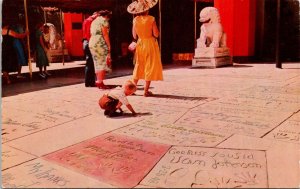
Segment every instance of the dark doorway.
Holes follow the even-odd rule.
[[[280,19],[280,60],[282,61],[295,62],[300,60],[300,32],[299,25],[300,27],[299,18],[299,0],[281,0]],[[268,61],[273,62],[275,61],[276,45],[276,16],[277,1],[273,0],[258,0],[257,7],[258,13],[257,17],[256,36],[256,45],[255,58],[259,61]]]
[[[194,23],[195,23],[194,19],[194,7],[195,3],[191,0],[190,1],[186,0],[162,0],[161,3],[162,19],[161,17],[162,23],[162,35],[161,33],[162,41],[162,60],[164,64],[172,63],[172,53],[193,53],[195,48],[195,43],[194,38],[195,34]],[[200,35],[200,29],[199,14],[201,10],[205,7],[209,6],[213,6],[213,3],[207,2],[197,2],[197,14],[196,21],[197,35],[196,33],[197,39]]]

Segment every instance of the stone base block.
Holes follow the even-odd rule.
[[[215,48],[205,47],[207,48],[196,48],[195,51],[195,56],[193,57],[198,58],[204,57],[208,58],[221,57],[230,56],[230,52],[229,48],[225,47]]]
[[[192,61],[192,67],[209,68],[215,68],[225,66],[229,66],[233,65],[232,60],[230,56],[226,56],[224,57],[206,58],[200,57],[202,58],[197,58],[195,57]]]
[[[63,50],[52,50],[52,49],[48,51],[47,54],[48,59],[50,63],[58,62],[62,62],[63,55],[64,53],[64,59],[65,61],[69,61],[70,59],[69,52],[68,54],[68,49],[64,49],[64,52],[61,51]]]

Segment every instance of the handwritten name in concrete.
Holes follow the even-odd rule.
[[[46,180],[51,182],[61,187],[66,186],[70,181],[63,177],[64,176],[59,176],[56,174],[57,170],[53,168],[48,168],[43,165],[44,164],[37,162],[39,163],[35,163],[26,165],[29,169],[28,173],[29,175],[33,175],[36,179],[41,180]]]

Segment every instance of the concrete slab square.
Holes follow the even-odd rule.
[[[268,168],[269,186],[271,188],[297,188],[299,187],[300,169],[300,160],[299,155],[300,153],[299,148],[300,150],[300,145],[298,144],[288,144],[284,142],[276,142],[271,148],[266,151],[267,155]]]
[[[6,113],[2,124],[2,128],[5,129],[6,134],[3,137],[3,141],[10,141],[30,134],[52,127],[71,121],[76,120],[76,119],[90,115],[89,113],[84,111],[80,110],[79,105],[77,108],[72,105],[68,106],[64,106],[54,107],[48,106],[39,112],[32,111],[31,113],[21,113],[16,115],[12,114]],[[29,111],[29,106],[28,109]]]
[[[155,88],[155,90],[151,92],[155,93],[154,94],[163,95],[176,98],[190,97],[205,98],[212,98],[212,100],[213,100],[218,97],[219,97],[220,94],[228,93],[230,92],[226,91],[220,89],[200,88],[200,86],[193,86],[192,88],[188,86],[183,86],[179,88],[173,88],[175,87],[165,85],[163,88]],[[215,92],[217,93],[213,93],[213,91]],[[222,93],[220,92],[223,91]],[[231,91],[230,94],[232,93]]]
[[[157,144],[115,134],[109,133],[92,139],[45,156],[45,159],[52,161],[64,166],[88,175],[110,184],[120,187],[135,187],[140,181],[146,175],[165,153],[169,149],[168,145]]]
[[[72,171],[65,168],[41,159],[37,159],[7,170],[2,172],[2,187],[7,188],[101,188],[99,187],[108,188],[112,188],[110,184],[103,183],[97,180],[81,174]]]
[[[292,95],[298,95],[300,92],[300,84],[297,88],[297,86],[290,86],[290,84],[286,85],[280,86],[255,86],[255,88],[254,92],[267,93],[278,93]]]
[[[191,108],[192,108],[210,101],[215,99],[216,98],[202,97],[198,96],[198,97],[185,96],[177,95],[161,94],[162,93],[158,94],[156,92],[153,97],[149,97],[144,100],[145,103],[149,103],[168,106],[174,107]]]
[[[300,121],[300,112],[298,112],[294,114],[290,119],[290,120],[299,121]]]
[[[267,150],[273,145],[274,141],[269,139],[258,138],[256,137],[247,136],[235,134],[229,138],[228,139],[217,146],[219,148],[224,148],[243,149],[258,150],[262,150],[266,151]]]
[[[269,93],[264,91],[264,90],[261,92],[257,92],[257,88],[255,87],[245,91],[239,91],[234,97],[226,99],[224,99],[224,101],[233,102],[236,104],[241,104],[249,106],[265,108],[281,111],[290,111],[297,112],[300,108],[300,102],[299,95],[282,94],[278,93]],[[261,90],[263,89],[258,89]]]
[[[263,138],[247,137],[240,135],[234,135],[225,141],[221,143],[218,147],[223,148],[244,149],[259,150],[263,150],[266,152],[267,162],[267,166],[269,182],[269,188],[297,188],[299,185],[300,172],[299,165],[299,153],[300,145],[291,143],[277,141],[270,139]]]
[[[226,134],[215,131],[206,130],[194,127],[163,123],[149,120],[144,121],[140,122],[118,129],[113,132],[116,133],[149,141],[166,144],[172,145],[189,146],[198,146],[213,147],[225,140],[231,135]]]
[[[107,118],[102,115],[92,115],[94,116],[89,116],[73,121],[63,124],[58,127],[50,128],[46,130],[40,131],[36,133],[5,143],[16,148],[21,149],[26,152],[33,154],[37,156],[41,156],[58,150],[83,141],[100,135],[111,131],[129,124],[137,122],[139,118],[129,118],[125,120],[121,123],[116,119],[111,119]],[[68,135],[66,138],[66,134]]]
[[[135,103],[134,106],[135,111],[142,114],[141,117],[142,118],[154,120],[166,123],[171,123],[175,122],[178,118],[185,114],[188,110],[187,108],[181,108],[169,106],[160,105],[156,104],[142,103]]]
[[[4,170],[20,164],[36,158],[37,158],[36,156],[32,155],[16,149],[4,144],[2,144],[2,165],[2,170]]]
[[[176,121],[176,124],[192,126],[196,128],[202,128],[217,131],[221,131],[226,133],[237,134],[241,134],[249,136],[262,136],[277,126],[292,114],[288,112],[282,112],[280,113],[272,111],[275,115],[269,116],[267,115],[272,113],[268,109],[245,107],[238,104],[233,103],[228,105],[222,104],[223,101],[217,100],[198,107],[186,113],[186,114]]]
[[[233,188],[237,187],[244,188],[264,188],[268,187],[268,181],[266,159],[266,155],[264,151],[229,149],[208,148],[196,147],[183,147],[173,146],[152,170],[141,183],[142,185],[169,188],[218,188]]]
[[[300,144],[300,121],[288,120],[287,120],[264,137],[264,138],[268,138],[278,140],[287,142],[296,143]]]

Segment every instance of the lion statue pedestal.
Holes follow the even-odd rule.
[[[200,67],[215,68],[223,66],[232,65],[232,61],[230,55],[230,51],[226,44],[226,33],[223,32],[223,28],[220,22],[220,17],[219,13],[217,9],[213,7],[205,7],[200,13],[200,22],[202,22],[200,38],[197,41],[197,47],[195,50],[195,54],[192,63],[192,67]]]

